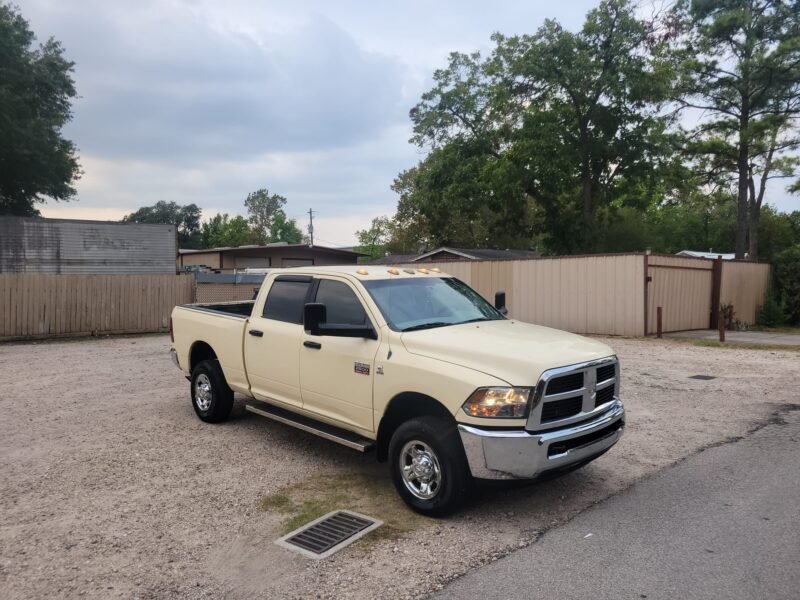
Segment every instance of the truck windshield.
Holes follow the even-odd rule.
[[[412,331],[479,321],[504,319],[503,315],[471,288],[456,278],[422,277],[418,279],[404,278],[378,280],[362,282],[376,303],[392,329],[398,331]]]

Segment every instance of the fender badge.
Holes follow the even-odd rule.
[[[365,363],[355,362],[354,365],[354,371],[356,374],[369,375],[370,373],[370,365]]]
[[[377,368],[376,366],[376,371],[375,371],[377,375],[382,375],[384,374],[384,370],[383,366],[378,366]]]

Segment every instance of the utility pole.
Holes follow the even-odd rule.
[[[313,247],[313,238],[314,234],[313,221],[313,217],[314,211],[311,209],[308,210],[309,220],[308,231],[310,238],[310,242],[309,247]]]

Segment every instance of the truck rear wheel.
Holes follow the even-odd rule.
[[[448,515],[458,510],[463,504],[468,494],[472,481],[461,442],[454,424],[438,417],[420,417],[405,422],[394,432],[389,447],[389,462],[392,479],[397,491],[401,497],[413,510],[426,515],[435,517]]]
[[[221,422],[227,419],[233,406],[233,392],[228,386],[218,360],[206,360],[197,364],[192,373],[191,382],[191,394],[192,404],[197,415],[203,421],[213,423]]]

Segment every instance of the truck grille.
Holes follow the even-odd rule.
[[[543,405],[542,410],[541,422],[543,423],[558,420],[572,416],[581,412],[583,403],[583,395],[561,400],[547,402]]]
[[[531,431],[547,427],[567,425],[590,417],[595,411],[600,412],[605,409],[600,407],[614,400],[619,392],[618,365],[615,357],[603,359],[547,371],[543,374],[536,388],[536,394],[526,428]],[[598,383],[603,385],[598,389]]]
[[[597,368],[597,383],[600,383],[606,381],[615,377],[615,365],[613,364],[603,366]]]
[[[596,399],[595,406],[599,406],[606,403],[610,402],[614,397],[614,385],[610,385],[607,387],[597,391],[596,395]]]
[[[581,389],[584,385],[584,373],[582,372],[554,378],[548,382],[546,395],[553,395]]]

